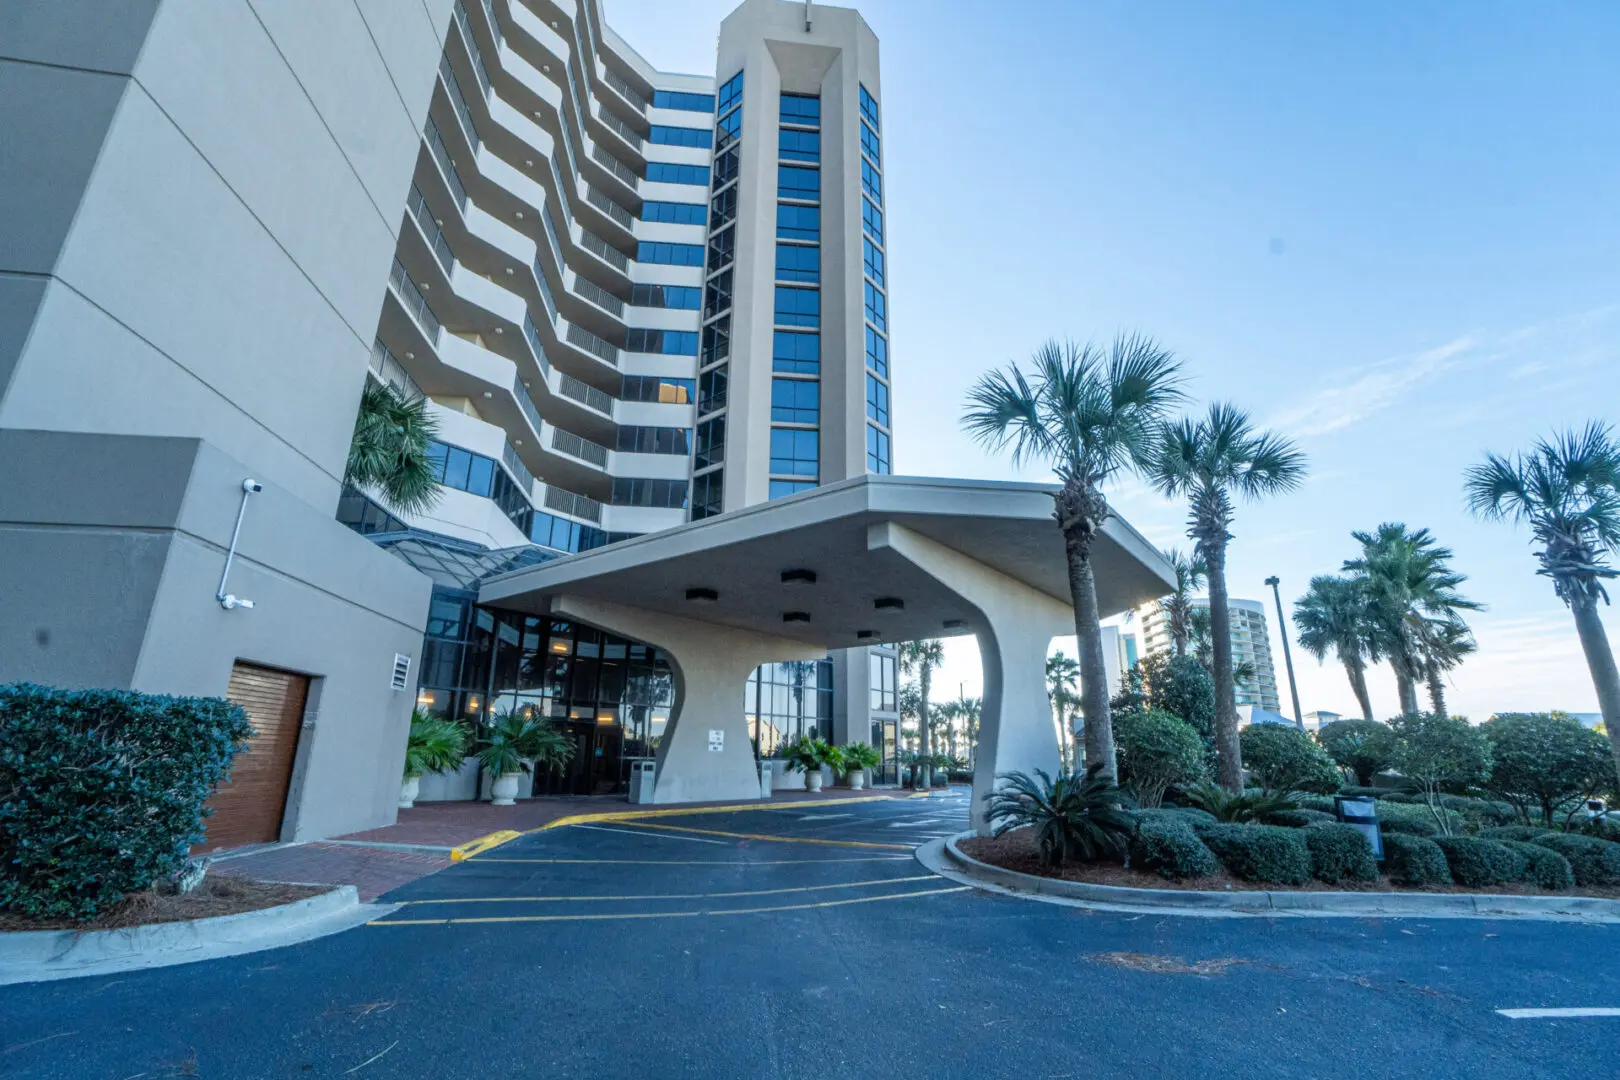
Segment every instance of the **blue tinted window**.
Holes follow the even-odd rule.
[[[885,427],[889,426],[889,397],[888,386],[869,373],[866,377],[866,402],[868,418]]]
[[[877,202],[881,203],[882,197],[882,188],[881,175],[878,169],[873,166],[871,162],[863,158],[861,162],[862,172],[862,184],[864,192]]]
[[[862,84],[859,89],[859,101],[862,117],[871,124],[874,129],[879,128],[880,123],[878,103]]]
[[[770,473],[779,475],[816,477],[818,473],[819,451],[819,433],[815,431],[772,428],[770,442]]]
[[[780,197],[813,200],[818,200],[820,195],[819,170],[794,166],[778,166],[779,192]]]
[[[867,469],[873,473],[886,474],[891,471],[890,450],[890,440],[887,434],[868,424],[867,431]]]
[[[811,490],[818,485],[811,481],[770,480],[769,485],[769,492],[768,499],[772,500],[789,496],[804,491]]]
[[[776,279],[784,281],[814,283],[819,281],[819,248],[793,245],[778,244],[776,248]]]
[[[883,377],[888,378],[888,352],[886,338],[869,326],[865,329],[866,347],[866,359],[867,367]]]
[[[708,185],[710,177],[709,168],[701,166],[648,161],[646,176],[647,181],[697,185]]]
[[[457,447],[448,447],[443,485],[460,490],[466,490],[472,458],[468,451]]]
[[[681,331],[632,328],[626,331],[626,351],[670,354],[675,355],[697,355],[698,335],[696,331]]]
[[[637,260],[645,263],[690,266],[701,266],[703,262],[703,245],[643,241],[638,244]]]
[[[653,107],[713,113],[716,98],[712,95],[676,91],[655,90],[652,101]]]
[[[771,418],[773,422],[815,424],[819,422],[819,382],[795,379],[773,378],[771,390]]]
[[[819,132],[781,129],[779,133],[779,155],[780,159],[814,162],[819,161]]]
[[[883,252],[875,246],[870,238],[863,237],[863,246],[864,268],[865,273],[876,285],[884,286],[884,271],[885,261]]]
[[[641,220],[668,223],[701,225],[706,223],[707,208],[702,204],[649,201],[642,205]]]
[[[810,327],[819,327],[819,290],[777,286],[775,290],[775,322],[780,325]]]
[[[884,243],[883,230],[883,213],[871,201],[862,197],[863,208],[862,217],[864,230],[874,241],[880,245]]]
[[[743,73],[739,72],[721,86],[717,93],[716,114],[722,116],[741,103],[743,87]]]
[[[878,330],[886,330],[886,296],[868,281],[863,283],[865,298],[865,316]]]
[[[861,142],[862,150],[876,163],[881,167],[881,159],[879,139],[875,131],[863,123],[861,127]]]
[[[777,210],[777,233],[777,238],[812,241],[819,240],[819,207],[779,204]]]
[[[742,114],[739,109],[718,122],[715,131],[715,146],[716,150],[722,150],[734,143],[740,136]]]
[[[784,93],[780,97],[780,119],[782,123],[788,123],[817,126],[820,118],[820,100],[818,96]]]
[[[796,374],[817,374],[819,370],[819,334],[785,331],[775,331],[773,337],[773,371]]]
[[[637,306],[694,310],[699,309],[701,302],[701,290],[695,287],[663,285],[633,285],[631,304]]]
[[[480,456],[473,456],[468,476],[467,491],[473,494],[485,497],[490,496],[494,473],[494,463],[492,459]]]
[[[712,132],[708,129],[689,128],[660,125],[652,125],[648,137],[649,143],[696,148],[710,148],[712,144]]]

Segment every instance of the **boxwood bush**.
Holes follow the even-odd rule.
[[[1620,844],[1582,835],[1550,833],[1534,838],[1528,842],[1556,851],[1570,862],[1577,886],[1620,886]]]
[[[1297,828],[1314,825],[1322,825],[1335,823],[1337,819],[1333,814],[1307,809],[1295,809],[1273,812],[1264,816],[1262,820],[1266,824]]]
[[[30,684],[0,685],[0,866],[0,908],[35,917],[86,918],[181,868],[192,845],[202,840],[203,805],[253,731],[242,708],[223,699],[174,697],[108,690],[67,691]]]
[[[1300,809],[1311,810],[1326,814],[1336,819],[1337,810],[1335,800],[1332,796],[1312,795],[1296,795],[1293,800]]]
[[[1398,818],[1380,819],[1379,823],[1382,832],[1386,835],[1393,833],[1431,838],[1438,835],[1438,829],[1433,823],[1413,818]]]
[[[1376,881],[1380,875],[1367,840],[1360,830],[1350,825],[1334,823],[1304,829],[1301,834],[1310,856],[1311,873],[1317,880],[1331,884]]]
[[[1443,851],[1453,879],[1457,884],[1470,887],[1486,887],[1503,884],[1518,880],[1525,869],[1523,857],[1499,842],[1475,837],[1439,837],[1434,841]]]
[[[1531,843],[1505,839],[1498,841],[1518,854],[1524,861],[1524,869],[1519,879],[1543,889],[1562,891],[1574,888],[1575,881],[1571,865],[1567,859],[1553,850]]]
[[[1206,828],[1202,833],[1202,840],[1229,871],[1242,880],[1301,886],[1311,881],[1311,858],[1301,830],[1277,826],[1240,824],[1224,824]]]
[[[1169,812],[1141,817],[1137,831],[1130,842],[1129,855],[1131,868],[1155,873],[1172,880],[1205,877],[1218,873],[1220,865],[1213,854],[1181,816]]]
[[[1552,831],[1544,827],[1519,825],[1492,826],[1484,829],[1479,834],[1482,838],[1500,841],[1506,841],[1529,842],[1543,835],[1547,835]]]
[[[1400,884],[1416,886],[1453,884],[1445,854],[1432,839],[1395,833],[1384,835],[1385,857],[1385,873],[1393,881]]]

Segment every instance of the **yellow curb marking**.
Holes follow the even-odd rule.
[[[641,828],[655,829],[763,841],[814,845],[902,851],[911,852],[913,847],[908,845],[867,842],[830,840],[826,839],[732,832],[666,825],[648,822],[639,824]]]
[[[809,892],[931,880],[936,875],[929,874],[917,876],[888,878],[800,887],[788,887],[760,890],[703,893],[576,896],[520,896],[477,898],[448,898],[399,901],[402,906],[417,906],[431,904],[533,902],[654,901],[700,899],[724,897],[761,896]]]
[[[598,859],[530,858],[481,857],[474,860],[480,863],[523,864],[606,865],[700,866],[724,866],[742,868],[755,866],[803,865],[861,863],[910,860],[911,855],[883,855],[842,858],[768,860],[632,860]]]
[[[622,920],[721,916],[817,909],[970,891],[968,886],[953,887],[801,904],[683,912],[643,913],[602,913],[559,915],[501,916],[439,919],[401,920],[379,920],[364,924],[372,927],[393,926],[446,926],[460,924]]]
[[[464,844],[451,849],[450,856],[452,862],[459,862],[479,853],[499,846],[521,836],[520,832],[509,830],[501,830],[490,833]]]
[[[894,801],[888,796],[861,796],[837,799],[784,802],[761,802],[727,806],[695,807],[680,807],[657,810],[619,811],[569,815],[527,831],[532,833],[577,824],[601,822],[621,822],[655,817],[683,816],[754,811],[773,811],[887,801]]]

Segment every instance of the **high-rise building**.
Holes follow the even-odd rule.
[[[1272,712],[1280,710],[1280,701],[1268,633],[1265,605],[1258,601],[1231,598],[1229,605],[1234,667],[1246,664],[1253,667],[1253,677],[1238,682],[1235,689],[1236,704],[1255,705]],[[1143,655],[1169,655],[1174,649],[1168,622],[1158,602],[1154,601],[1139,607],[1136,612]],[[1193,606],[1207,613],[1209,600],[1201,597],[1192,599]]]
[[[746,0],[721,23],[714,75],[660,73],[603,20],[599,0],[423,0],[407,13],[382,4],[251,7],[245,0],[163,0],[111,15],[89,0],[65,0],[8,14],[0,83],[0,132],[7,145],[50,147],[0,172],[8,214],[0,244],[0,438],[9,470],[0,511],[0,679],[216,694],[275,683],[275,713],[305,733],[272,746],[289,793],[243,833],[290,840],[368,826],[392,815],[391,781],[411,704],[474,721],[510,707],[556,718],[577,741],[571,772],[541,781],[550,790],[584,793],[622,789],[633,761],[653,755],[673,700],[673,673],[659,650],[569,622],[478,607],[480,579],[891,466],[881,101],[877,40],[856,11],[781,0]],[[877,743],[893,761],[894,652],[877,648],[759,670],[746,703],[761,755],[800,732]],[[346,454],[366,379],[428,399],[440,499],[422,514],[403,513],[344,483]],[[471,796],[477,770],[442,782],[439,796]],[[375,774],[353,782],[354,762],[381,745]]]

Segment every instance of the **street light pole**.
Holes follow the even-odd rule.
[[[1280,579],[1274,575],[1265,579],[1265,584],[1272,587],[1279,621],[1279,629],[1282,640],[1287,674],[1289,682],[1296,727],[1303,732],[1304,727],[1291,658],[1291,654],[1286,623],[1280,598]]]

